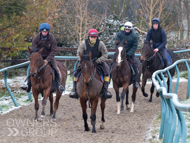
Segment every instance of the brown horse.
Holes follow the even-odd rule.
[[[126,94],[126,109],[129,110],[128,93],[128,88],[131,83],[131,79],[132,75],[131,68],[132,63],[129,58],[128,60],[126,57],[126,49],[125,47],[127,43],[127,41],[123,42],[120,42],[116,41],[117,48],[116,49],[116,63],[114,63],[111,73],[111,77],[113,81],[113,86],[116,93],[117,109],[117,114],[120,114],[120,108],[123,113],[124,112],[123,109],[124,109],[123,102],[125,94]],[[134,112],[134,105],[136,97],[137,88],[134,87],[134,82],[133,84],[133,89],[132,100],[132,104],[131,111],[129,112]],[[136,59],[137,65],[139,71],[138,76],[138,84],[140,81],[141,69],[141,65],[140,61]],[[121,100],[122,98],[121,104],[121,108],[120,105],[119,87],[123,87],[123,90],[121,94]]]
[[[144,44],[142,48],[141,57],[141,61],[143,62],[142,66],[143,65],[142,71],[143,75],[142,80],[142,85],[141,89],[144,96],[147,97],[148,97],[148,95],[145,91],[145,86],[148,78],[151,78],[153,73],[158,70],[162,69],[162,66],[158,53],[156,53],[154,52],[150,42],[144,41]],[[168,54],[170,55],[173,63],[176,61],[175,54],[169,49],[167,49]],[[154,85],[153,82],[150,90],[151,94],[149,101],[150,102],[152,102],[152,95],[154,91]],[[171,68],[173,69],[169,70],[171,77],[173,77],[175,72],[175,68]],[[159,93],[157,91],[156,96],[159,97]],[[169,82],[170,82],[168,79],[167,84],[169,88]]]
[[[41,55],[43,48],[42,48],[37,52],[33,52],[31,48],[28,48],[29,52],[31,53],[30,58],[30,74],[32,89],[33,96],[35,101],[35,109],[36,113],[35,115],[35,119],[38,120],[38,111],[39,109],[38,96],[40,92],[43,96],[42,104],[43,108],[42,109],[40,121],[45,119],[45,107],[47,100],[48,96],[49,97],[50,105],[50,116],[52,116],[52,118],[55,118],[56,112],[58,108],[59,103],[59,99],[61,98],[62,93],[58,91],[53,80],[55,77],[54,78],[54,73],[49,64],[45,65],[44,61]],[[67,76],[67,71],[64,65],[59,62],[57,62],[57,65],[60,72],[60,84],[62,84],[64,88]],[[53,92],[56,92],[56,97],[54,105],[54,111],[53,108]],[[54,85],[52,88],[52,84],[54,83]]]
[[[87,114],[86,112],[87,106],[86,102],[88,101],[89,105],[91,104],[91,114],[90,119],[91,117],[91,123],[93,127],[92,132],[92,133],[96,133],[95,125],[96,121],[96,114],[97,106],[101,90],[102,90],[103,84],[100,79],[99,75],[97,74],[96,69],[93,64],[91,57],[91,53],[90,51],[89,55],[81,55],[79,52],[80,59],[81,59],[80,63],[81,69],[81,74],[79,78],[76,86],[77,94],[79,95],[80,99],[81,107],[82,107],[84,123],[85,131],[89,131],[90,130],[87,123]],[[104,129],[104,124],[105,120],[104,117],[105,101],[106,101],[101,95],[101,103],[102,119],[102,123],[100,127],[102,129]]]

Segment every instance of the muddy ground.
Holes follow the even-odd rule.
[[[113,89],[109,89],[113,94],[113,98],[106,101],[105,116],[105,129],[103,130],[100,129],[101,119],[101,112],[99,104],[97,111],[96,129],[97,133],[94,134],[90,132],[84,132],[84,124],[82,116],[82,112],[79,100],[69,98],[69,96],[65,95],[60,99],[60,103],[59,108],[57,112],[56,120],[52,120],[49,114],[49,101],[46,107],[46,118],[45,122],[38,122],[34,121],[35,112],[33,103],[27,106],[24,106],[20,108],[3,115],[0,115],[0,143],[11,143],[15,142],[24,143],[111,143],[139,143],[148,142],[150,134],[149,133],[151,126],[152,121],[157,115],[160,110],[160,98],[157,98],[154,93],[152,104],[148,102],[149,98],[144,97],[141,92],[140,89],[138,90],[135,105],[135,112],[130,114],[130,110],[125,110],[125,113],[118,115],[116,113],[117,104],[116,103],[115,93]],[[185,99],[186,93],[186,83],[180,83],[178,92],[180,99]],[[90,108],[88,108],[88,123],[91,130],[92,128],[90,118]],[[150,88],[150,83],[146,86],[146,90],[149,94]],[[130,88],[130,92],[129,101],[131,106],[131,85]],[[41,100],[40,103],[39,116],[41,112]]]

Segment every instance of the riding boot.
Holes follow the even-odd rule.
[[[61,85],[60,84],[60,78],[59,73],[55,71],[55,80],[57,84],[57,88],[59,92],[62,92],[66,89]]]
[[[29,77],[27,81],[27,86],[25,87],[20,87],[21,89],[27,91],[25,92],[30,92],[31,88],[31,81]]]
[[[168,68],[168,60],[165,60],[164,65],[164,70],[167,66]],[[162,73],[164,74],[164,77],[168,77],[168,76],[167,72]]]
[[[139,87],[139,85],[137,81],[138,81],[138,69],[135,63],[133,67],[135,72],[134,79],[134,87],[137,88]]]
[[[71,92],[69,96],[70,98],[74,98],[78,99],[79,96],[78,95],[76,89],[76,81],[74,81],[74,87],[73,91],[75,92]]]
[[[105,81],[103,85],[102,94],[104,99],[107,99],[112,98],[112,94],[108,91],[108,88],[109,82],[107,82]]]

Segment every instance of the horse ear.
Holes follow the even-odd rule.
[[[119,43],[119,41],[117,39],[115,43],[116,43],[117,46]]]
[[[42,47],[38,52],[40,55],[42,53],[43,49]]]
[[[124,47],[127,43],[127,41],[126,41],[123,43]]]
[[[30,54],[32,51],[31,47],[28,46],[28,50]]]
[[[80,62],[82,60],[81,53],[79,51]]]
[[[90,61],[91,59],[92,53],[90,51],[89,55]]]

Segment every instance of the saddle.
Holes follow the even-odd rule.
[[[166,67],[165,66],[163,58],[163,55],[159,52],[158,51],[158,56],[162,65],[162,68]],[[172,58],[171,57],[168,53],[167,51],[167,54],[168,66],[172,65],[173,61],[172,63]]]

